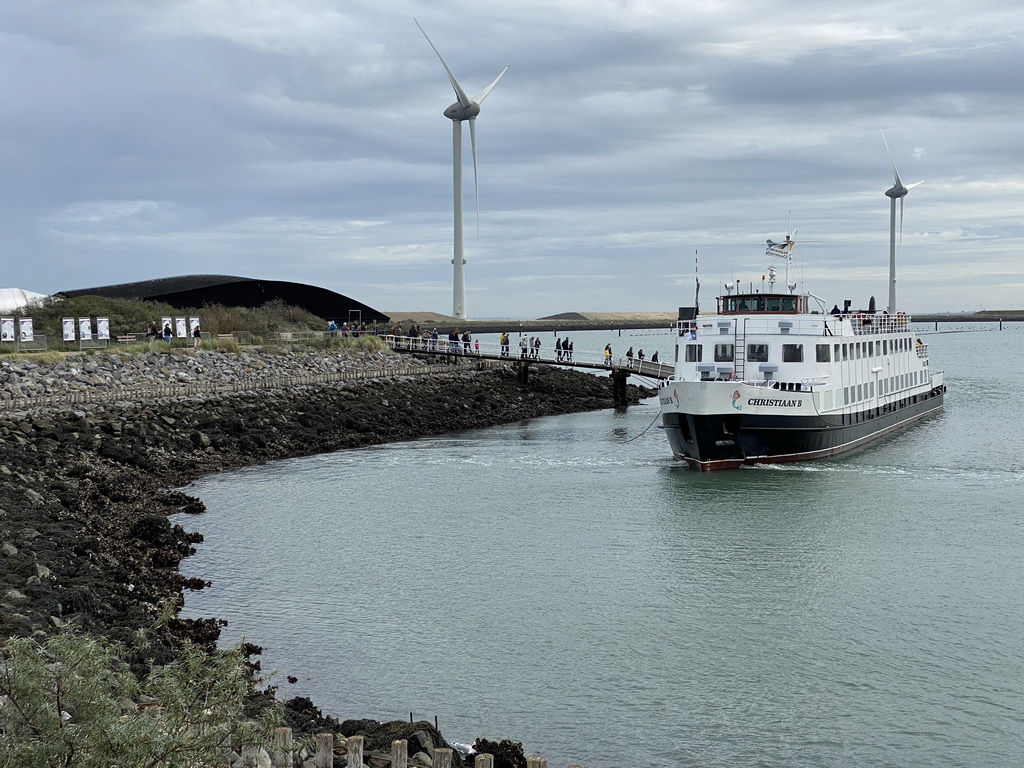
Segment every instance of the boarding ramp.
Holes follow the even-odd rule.
[[[443,336],[435,340],[424,337],[413,337],[387,335],[378,337],[397,352],[439,356],[455,362],[462,358],[489,359],[524,365],[532,364],[605,371],[622,375],[635,375],[663,381],[672,377],[674,368],[672,364],[614,356],[606,360],[604,350],[557,350],[552,346],[531,347],[521,348],[516,340],[506,346],[491,342],[465,341],[452,341]]]

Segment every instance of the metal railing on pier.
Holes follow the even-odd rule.
[[[666,379],[672,376],[674,368],[673,364],[616,355],[606,356],[604,350],[555,349],[551,346],[530,346],[530,338],[511,341],[508,345],[493,342],[465,341],[446,338],[414,337],[387,335],[379,337],[395,351],[442,355],[459,359],[475,359],[534,363],[565,367],[575,367],[591,369],[624,370],[637,375],[658,379]],[[535,345],[539,337],[533,337]]]

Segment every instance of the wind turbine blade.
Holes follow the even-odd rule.
[[[894,174],[895,184],[898,187],[902,187],[903,185],[899,175],[884,135],[884,131],[880,131],[882,136],[886,151],[892,165]]]
[[[506,66],[493,82],[480,91],[473,99],[479,106],[482,102],[502,77],[507,72],[510,67]]]
[[[910,185],[906,186],[906,188],[908,192],[914,188],[924,183],[925,183],[926,180],[922,180],[922,181],[914,183]]]
[[[454,89],[459,102],[463,107],[467,107],[472,103],[439,52],[416,19],[414,17],[414,21],[441,62]]]
[[[471,147],[473,162],[475,199],[476,205],[476,213],[477,235],[479,238],[479,191],[477,165],[477,144],[476,139],[475,118],[468,119],[470,131]]]

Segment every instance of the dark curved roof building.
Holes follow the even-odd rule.
[[[328,289],[300,283],[221,275],[186,275],[137,282],[58,292],[55,296],[70,298],[88,295],[116,298],[134,299],[166,303],[178,308],[200,308],[208,304],[256,308],[272,301],[279,300],[289,305],[301,308],[321,318],[339,321],[388,322],[388,316],[369,306]]]

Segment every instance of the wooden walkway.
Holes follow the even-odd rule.
[[[537,364],[573,368],[607,371],[611,373],[622,373],[662,380],[672,378],[674,366],[667,363],[635,360],[631,361],[621,356],[614,356],[606,363],[603,351],[577,351],[560,353],[550,348],[542,347],[538,350],[523,350],[514,343],[503,349],[498,343],[454,342],[447,339],[427,340],[388,335],[379,337],[397,352],[482,360],[494,360],[515,363]]]

